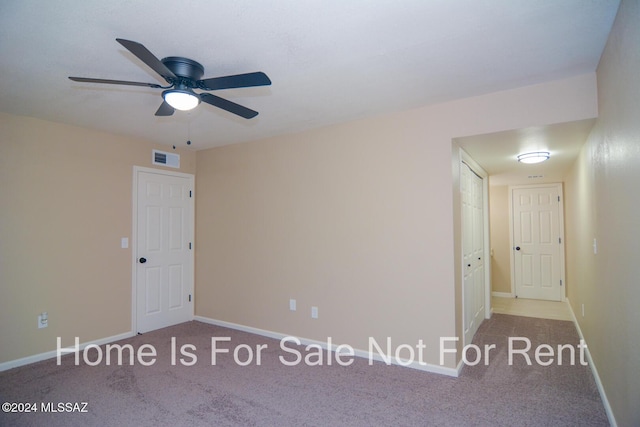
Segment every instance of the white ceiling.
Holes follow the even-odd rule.
[[[189,138],[195,150],[268,137],[384,113],[593,72],[596,68],[618,8],[619,0],[183,0],[179,2],[160,0],[2,0],[0,6],[0,111],[134,136],[169,145],[184,145]],[[157,75],[115,41],[116,37],[140,42],[158,57],[183,56],[199,61],[205,68],[205,78],[263,70],[273,80],[273,86],[219,91],[215,93],[260,112],[257,117],[248,121],[203,103],[190,113],[178,112],[169,118],[153,116],[162,100],[159,89],[76,83],[66,77],[75,76],[162,83]]]

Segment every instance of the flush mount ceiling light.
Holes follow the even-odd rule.
[[[531,164],[540,163],[545,161],[550,158],[550,153],[545,151],[537,152],[524,153],[517,156],[518,161],[522,163]]]
[[[183,85],[179,85],[174,89],[167,90],[162,93],[164,101],[176,110],[187,111],[193,109],[200,103],[200,97],[195,94],[193,90]]]

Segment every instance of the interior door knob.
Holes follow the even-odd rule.
[[[520,251],[521,248],[518,246],[517,245],[515,249],[517,250],[515,251]]]
[[[142,256],[139,260],[139,263],[143,264],[146,263],[147,259],[143,257]]]

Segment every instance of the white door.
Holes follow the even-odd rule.
[[[483,230],[484,226],[483,215],[483,180],[470,169],[464,162],[461,167],[462,214],[463,260],[464,332],[464,344],[471,343],[474,335],[484,318],[485,298],[484,277],[484,235]]]
[[[134,171],[137,175],[136,245],[135,300],[137,332],[141,333],[184,322],[193,319],[193,303],[192,299],[193,279],[193,176],[149,169],[139,170]]]
[[[546,186],[534,187],[520,187],[512,188],[513,261],[514,271],[515,297],[558,301],[562,301],[564,294],[562,283],[563,259],[562,254],[563,246],[562,241],[561,190],[560,183]]]

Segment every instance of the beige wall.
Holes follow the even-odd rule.
[[[490,186],[489,190],[490,196],[490,226],[491,248],[491,281],[492,291],[511,294],[511,279],[510,242],[509,225],[510,221],[509,216],[509,186]]]
[[[369,335],[383,344],[390,335],[396,344],[405,343],[415,346],[423,335],[415,331],[431,330],[442,336],[454,336],[453,293],[451,275],[453,243],[447,233],[451,228],[451,190],[440,182],[429,180],[430,173],[441,175],[450,174],[449,163],[424,163],[431,155],[445,159],[451,155],[447,143],[432,146],[415,135],[418,116],[414,113],[360,123],[354,123],[247,144],[235,145],[198,153],[197,198],[197,268],[196,311],[198,315],[324,341],[331,336],[336,343],[347,343],[361,349],[367,349]],[[289,297],[297,299],[298,311],[293,313],[288,310]],[[310,319],[310,306],[319,306],[319,320]],[[433,361],[434,345],[430,342],[429,357]],[[434,202],[443,205],[445,209],[433,209]],[[426,222],[445,226],[425,227]]]
[[[426,345],[424,362],[438,365],[440,337],[461,336],[460,224],[457,173],[457,151],[451,146],[454,137],[595,117],[596,113],[595,74],[497,93],[295,134],[197,152],[197,178],[196,315],[323,341],[330,336],[334,341],[367,350],[368,336],[383,341],[390,336],[394,347],[400,344],[416,345],[422,339]],[[298,312],[288,311],[289,298],[298,299]],[[319,306],[319,320],[310,319],[310,306]],[[445,361],[448,368],[456,365],[453,356]]]
[[[55,337],[62,336],[64,345],[71,345],[76,335],[84,342],[131,331],[131,249],[120,249],[120,237],[132,237],[132,173],[134,165],[151,166],[151,149],[160,147],[147,142],[34,119],[0,113],[0,363],[57,349]],[[177,150],[181,155],[182,172],[195,173],[195,152]],[[37,315],[45,310],[49,316],[49,328],[37,329]]]
[[[619,426],[640,426],[640,296],[640,193],[637,188],[640,180],[640,3],[636,1],[623,1],[598,69],[599,116],[589,138],[566,180],[566,226],[568,295]],[[593,238],[598,242],[597,255],[593,251]],[[585,315],[580,314],[584,303]]]

